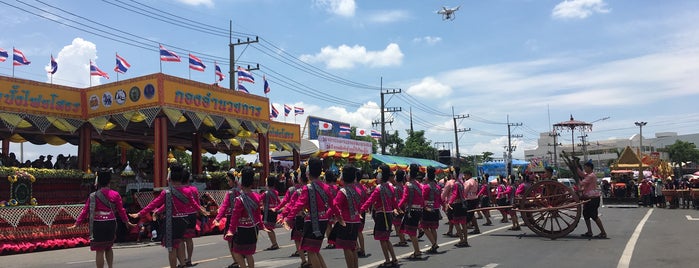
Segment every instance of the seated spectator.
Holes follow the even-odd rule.
[[[47,155],[46,159],[43,164],[43,168],[52,169],[54,165],[53,166],[52,160],[53,156],[51,155]]]
[[[34,161],[30,163],[30,166],[34,168],[42,168],[44,167],[45,157],[44,155],[40,155],[39,159],[37,159]]]

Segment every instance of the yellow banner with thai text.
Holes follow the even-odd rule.
[[[68,87],[14,78],[8,77],[0,76],[0,111],[14,112],[41,115],[47,115],[63,117],[82,118],[83,108],[81,102],[81,94],[80,90]]]
[[[271,121],[268,131],[268,137],[270,142],[286,142],[301,143],[300,126],[301,125]]]
[[[194,83],[187,81],[178,81],[169,77],[164,82],[164,99],[163,104],[172,107],[178,107],[185,110],[198,111],[203,111],[212,114],[259,121],[269,121],[270,110],[269,99],[262,97],[248,94],[240,93],[226,89],[220,88],[199,83]]]

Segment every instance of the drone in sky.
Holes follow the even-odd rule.
[[[460,6],[449,8],[443,6],[441,10],[436,11],[437,14],[441,14],[444,21],[445,20],[454,20],[455,18],[455,12],[459,10]]]

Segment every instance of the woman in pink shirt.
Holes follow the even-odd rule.
[[[338,193],[334,198],[334,213],[337,221],[332,232],[335,234],[335,248],[342,249],[344,254],[345,260],[348,268],[354,268],[358,267],[357,242],[357,238],[359,234],[361,198],[361,194],[357,192],[355,185],[357,171],[352,165],[344,165],[341,176],[344,186],[339,189]]]
[[[280,201],[276,187],[278,182],[276,176],[269,176],[267,179],[267,189],[260,197],[262,205],[263,217],[263,222],[267,233],[272,244],[267,250],[275,250],[279,249],[276,237],[275,231],[278,213],[272,209],[276,208],[279,205]]]
[[[587,228],[587,232],[581,235],[584,237],[592,237],[591,219],[594,220],[600,230],[599,234],[594,237],[599,238],[608,238],[602,222],[598,215],[598,209],[600,205],[601,193],[597,181],[596,175],[593,171],[593,166],[592,162],[586,162],[584,165],[584,172],[579,170],[578,173],[584,179],[579,183],[582,193],[583,199],[589,199],[589,201],[583,205],[583,215]]]
[[[307,260],[306,255],[301,248],[301,241],[303,237],[303,233],[304,217],[303,212],[300,212],[296,215],[289,215],[290,211],[289,204],[294,204],[300,195],[303,187],[308,182],[308,178],[305,172],[306,166],[302,164],[294,175],[294,179],[295,185],[287,190],[287,193],[275,210],[280,212],[279,221],[282,221],[289,217],[293,217],[294,220],[285,226],[291,230],[290,235],[295,244],[297,250],[289,257],[300,257],[301,261],[301,267],[310,267],[310,263]]]
[[[379,241],[383,253],[386,261],[378,267],[387,267],[397,265],[397,258],[390,240],[393,212],[396,207],[394,188],[387,182],[393,174],[388,166],[384,164],[379,167],[377,175],[377,182],[378,184],[366,201],[361,206],[360,211],[366,211],[373,206],[374,232],[374,239]]]
[[[123,206],[122,199],[119,193],[109,188],[109,184],[111,179],[111,172],[107,171],[103,171],[98,173],[96,180],[98,190],[91,194],[76,221],[74,225],[67,228],[72,229],[86,221],[90,224],[89,228],[90,234],[90,249],[95,252],[96,267],[100,268],[104,266],[106,260],[108,268],[113,266],[113,252],[112,248],[116,235],[117,222],[116,219],[117,214],[130,230],[136,225],[130,223],[125,210]]]
[[[254,170],[250,167],[245,167],[241,172],[241,178],[242,194],[238,196],[232,211],[231,218],[226,236],[232,240],[232,246],[230,249],[233,254],[236,261],[241,268],[254,267],[254,260],[253,255],[256,249],[258,230],[264,227],[260,210],[260,199],[258,195],[251,191],[254,180]]]
[[[180,165],[174,165],[170,167],[170,186],[163,190],[160,195],[153,200],[139,212],[134,214],[130,214],[131,217],[136,218],[147,215],[162,205],[166,205],[163,213],[165,218],[165,234],[162,238],[161,245],[168,249],[168,258],[170,267],[185,267],[185,249],[183,245],[183,236],[188,224],[187,218],[189,214],[194,213],[199,210],[204,216],[209,214],[199,205],[198,198],[194,196],[194,191],[190,188],[183,185],[184,181],[188,180],[190,174]],[[177,266],[178,260],[181,265]]]
[[[425,234],[433,246],[426,252],[432,254],[437,253],[438,246],[437,241],[437,228],[439,227],[440,209],[442,205],[442,201],[440,193],[442,188],[437,185],[436,180],[435,168],[431,166],[427,167],[426,180],[422,185],[422,192],[425,205],[422,217],[420,224],[420,228],[424,230]]]
[[[397,209],[395,213],[404,212],[405,214],[402,227],[401,232],[409,236],[413,245],[414,253],[409,256],[408,259],[421,259],[421,252],[418,244],[417,233],[419,225],[419,222],[422,218],[424,203],[421,186],[417,179],[419,171],[419,166],[416,164],[411,164],[409,170],[409,179],[405,186],[403,195],[398,204],[398,208],[405,207],[405,211],[400,211]]]
[[[227,182],[231,189],[226,192],[225,196],[216,216],[213,222],[213,226],[219,226],[221,219],[226,218],[226,222],[225,226],[223,230],[223,239],[227,241],[229,249],[232,247],[232,243],[230,239],[225,237],[226,232],[227,233],[233,206],[237,200],[236,198],[241,194],[241,190],[237,187],[236,174],[235,169],[230,169],[226,174]],[[238,267],[232,252],[231,251],[231,256],[234,261],[228,268]]]

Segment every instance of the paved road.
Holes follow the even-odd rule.
[[[695,267],[699,260],[699,211],[637,208],[628,209],[618,208],[601,208],[600,212],[610,239],[583,239],[578,235],[586,231],[582,220],[577,229],[567,237],[551,240],[537,236],[524,227],[521,231],[507,231],[509,225],[501,224],[497,217],[495,226],[481,227],[482,234],[469,236],[470,248],[457,248],[453,246],[456,242],[453,238],[439,237],[439,243],[444,254],[432,255],[427,261],[409,261],[401,258],[401,268],[421,267],[556,267]],[[46,267],[61,268],[94,267],[94,254],[84,247],[0,257],[0,267]],[[134,246],[119,245],[115,250],[115,267],[165,267],[167,262],[165,249],[154,243]],[[194,261],[199,263],[197,267],[225,267],[232,262],[224,241],[217,235],[197,238]],[[299,267],[299,258],[288,258],[294,249],[289,237],[289,231],[277,228],[281,249],[276,251],[259,251],[255,255],[256,267]],[[367,251],[374,255],[359,260],[360,268],[376,267],[384,261],[378,245],[369,234],[369,228],[365,233]],[[321,250],[329,267],[345,267],[341,250]],[[261,233],[257,249],[264,249],[270,245],[267,235]],[[396,248],[396,253],[405,258],[412,252],[409,248]],[[446,232],[446,225],[441,225],[438,233]],[[425,240],[419,243],[426,248],[429,243]],[[367,227],[371,228],[373,222],[367,221]]]

